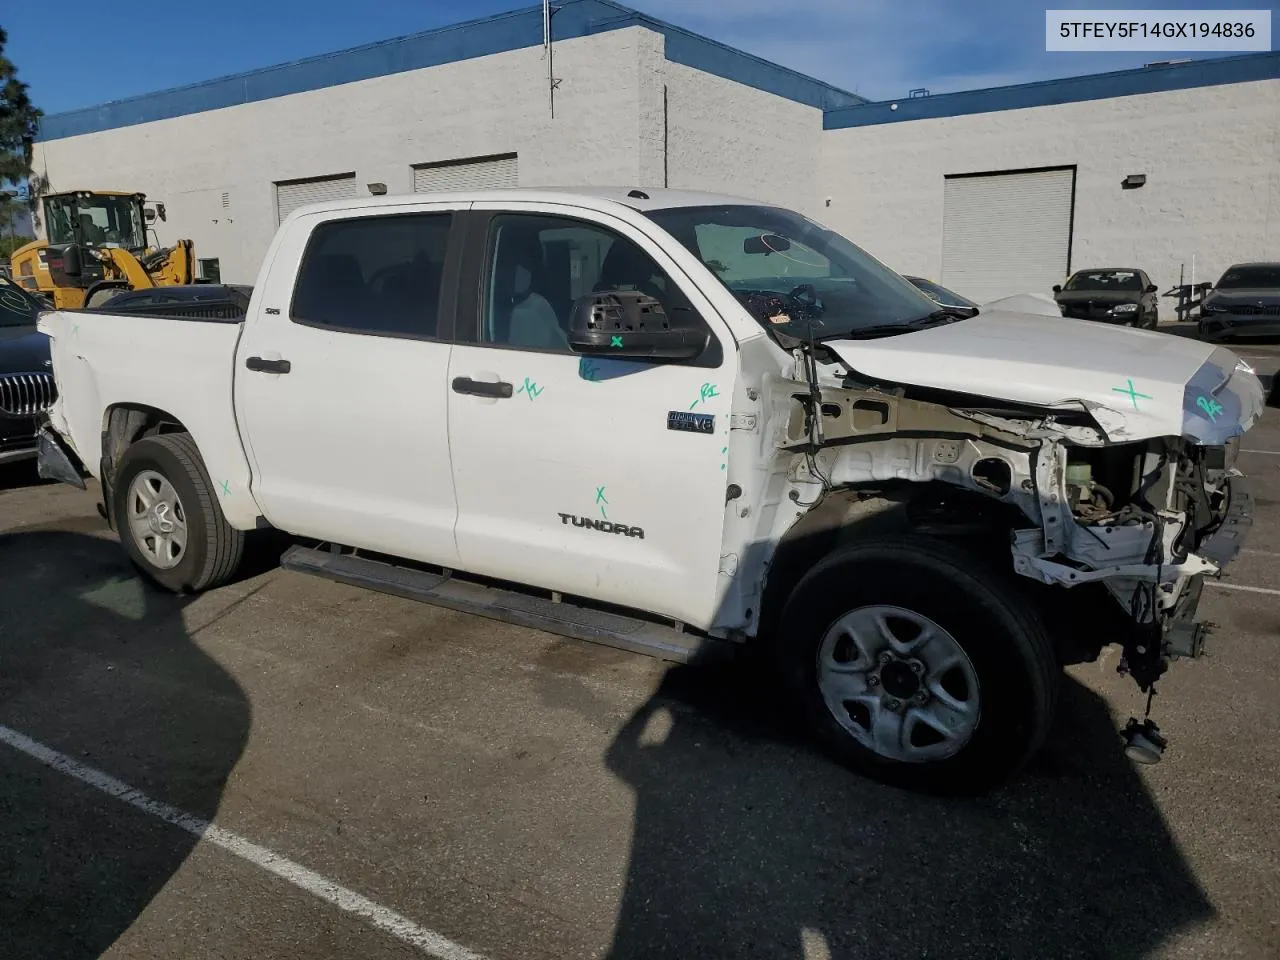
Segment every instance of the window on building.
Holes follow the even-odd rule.
[[[530,349],[570,353],[567,335],[569,319],[575,300],[597,291],[620,288],[643,291],[661,302],[672,323],[704,323],[683,293],[654,260],[632,241],[601,226],[567,218],[514,214],[496,216],[491,225],[487,262],[489,267],[484,290],[482,342]]]
[[[401,215],[330,221],[314,229],[302,259],[291,308],[293,321],[359,333],[424,337],[437,336],[443,271],[452,217],[448,213]]]

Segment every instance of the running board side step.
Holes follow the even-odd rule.
[[[281,556],[282,568],[413,600],[680,663],[699,662],[728,652],[738,644],[681,631],[656,623],[611,612],[602,611],[448,576],[354,556],[294,545]]]

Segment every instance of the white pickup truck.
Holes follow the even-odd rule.
[[[363,199],[302,209],[288,216],[270,246],[246,312],[220,318],[96,311],[44,313],[60,396],[41,433],[41,471],[80,484],[84,472],[100,480],[105,512],[134,564],[170,590],[207,590],[233,577],[249,533],[271,527],[305,541],[285,554],[285,566],[678,660],[749,642],[772,658],[778,681],[829,749],[860,772],[916,789],[977,791],[1009,774],[1043,742],[1064,664],[1095,659],[1105,644],[1122,646],[1122,666],[1148,691],[1173,659],[1200,654],[1205,630],[1194,618],[1202,582],[1232,558],[1250,521],[1250,502],[1234,466],[1240,439],[1264,408],[1260,381],[1231,351],[1187,339],[1060,318],[942,308],[848,240],[793,211],[722,196],[668,190],[520,190]],[[1165,744],[1154,724],[1130,722],[1130,751],[1156,760]]]

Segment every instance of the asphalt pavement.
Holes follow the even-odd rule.
[[[1259,513],[1246,554],[1205,594],[1204,614],[1220,625],[1206,659],[1173,666],[1153,709],[1171,744],[1162,764],[1135,768],[1123,755],[1115,730],[1144,705],[1132,682],[1115,674],[1116,654],[1072,669],[1056,730],[1041,758],[1013,784],[978,800],[935,800],[868,783],[817,755],[774,710],[767,687],[735,666],[685,668],[278,570],[266,550],[243,581],[197,598],[163,595],[137,581],[95,510],[94,492],[36,482],[27,471],[0,474],[0,957],[40,958],[527,958],[1262,957],[1280,957],[1280,409],[1247,436],[1240,466],[1254,478]],[[1280,368],[1280,346],[1233,344],[1266,377]]]

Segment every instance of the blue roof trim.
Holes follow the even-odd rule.
[[[44,117],[38,140],[47,141],[192,114],[540,45],[542,41],[542,7],[536,6],[301,60]],[[608,0],[563,0],[553,19],[553,36],[561,41],[633,26],[645,26],[665,36],[667,59],[822,109],[866,102],[864,98],[649,17]]]
[[[1209,59],[1009,86],[855,105],[828,110],[824,115],[823,129],[836,129],[992,112],[1236,83],[1280,78],[1280,52],[1271,51],[1231,57]]]

